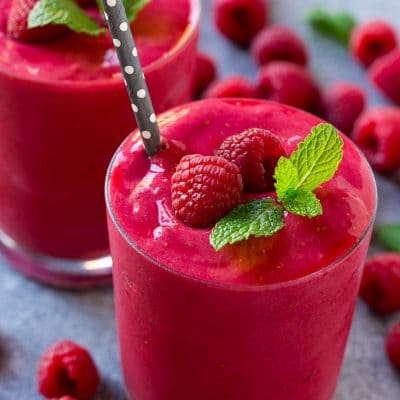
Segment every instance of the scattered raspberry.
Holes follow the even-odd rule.
[[[336,82],[327,88],[323,93],[322,99],[323,107],[323,115],[326,120],[331,123],[342,132],[348,135],[352,132],[355,121],[364,110],[366,101],[364,91],[359,86],[344,82]]]
[[[78,400],[91,400],[94,396],[99,385],[99,376],[95,365],[89,353],[83,348],[73,342],[68,340],[64,340],[56,343],[47,350],[42,356],[39,363],[38,374],[38,389],[41,394],[48,398],[58,398],[64,396],[70,396],[74,397]]]
[[[279,158],[286,154],[279,139],[269,131],[261,129],[253,128],[227,138],[221,145],[217,151],[217,155],[225,158],[238,166],[242,175],[245,189],[250,192],[260,193],[273,190],[274,186],[273,174]]]
[[[256,88],[250,80],[245,77],[237,75],[235,75],[212,83],[204,93],[202,98],[215,98],[234,97],[249,98],[253,98],[257,97]]]
[[[83,7],[90,6],[95,6],[96,4],[96,0],[74,0],[78,3],[77,4]]]
[[[50,400],[77,400],[76,398],[69,396],[62,396],[62,397],[47,399]]]
[[[388,357],[390,361],[396,368],[400,369],[400,323],[395,324],[389,331],[386,340],[386,350]]]
[[[172,205],[177,217],[190,226],[197,227],[208,227],[212,225],[220,219],[240,202],[243,183],[239,168],[234,164],[221,157],[215,156],[206,156],[196,154],[183,157],[177,167],[175,172],[172,177]]]
[[[309,111],[314,112],[318,109],[320,101],[320,93],[317,85],[306,69],[294,63],[285,61],[274,61],[261,68],[258,78],[258,92],[260,97],[286,104]]]
[[[257,34],[252,43],[251,52],[254,59],[258,65],[264,65],[272,61],[277,60],[290,61],[302,65],[306,65],[308,60],[308,56],[305,44],[301,38],[293,30],[288,27],[280,25],[275,25],[265,28]]]
[[[363,277],[361,285],[360,294],[367,304],[376,311],[384,314],[400,310],[400,254],[394,253],[381,253],[369,259],[366,263]]]
[[[27,23],[29,14],[35,5],[39,0],[13,0],[8,17],[7,26],[7,32],[10,37],[17,40],[27,42],[46,41],[54,38],[66,31],[66,28],[62,26],[52,25],[30,29],[28,29]]]
[[[388,53],[397,47],[397,41],[395,29],[391,25],[384,21],[375,20],[357,26],[352,32],[350,42],[350,50],[353,57],[363,65],[367,67],[373,63],[377,59]]]
[[[255,35],[263,28],[266,23],[267,17],[267,11],[266,0],[215,0],[214,7],[215,23],[220,32],[225,36],[236,43],[243,46],[248,45]]]
[[[400,167],[400,110],[396,108],[386,107],[380,107],[364,112],[356,122],[352,136],[353,139],[365,154],[371,165],[379,172],[390,172],[395,170]]]
[[[209,85],[216,77],[217,71],[215,62],[212,57],[204,53],[198,52],[196,59],[196,65],[195,78],[194,91],[195,97],[200,96]]]
[[[400,105],[400,50],[397,49],[377,60],[371,67],[369,74],[369,78],[381,92],[395,103]]]

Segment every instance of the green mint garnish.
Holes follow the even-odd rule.
[[[313,192],[319,186],[333,177],[343,157],[343,141],[333,126],[329,124],[321,124],[314,127],[311,132],[292,154],[290,158],[280,157],[274,174],[275,184],[278,199],[283,205],[269,197],[263,199],[251,200],[238,206],[216,224],[210,235],[210,243],[217,251],[226,245],[246,240],[251,236],[258,237],[273,235],[284,227],[284,210],[299,215],[311,218],[323,214],[322,206],[319,200]]]
[[[330,13],[320,8],[316,8],[309,13],[307,19],[309,23],[314,30],[343,44],[348,45],[351,33],[356,24],[356,20],[349,14],[344,12]]]
[[[278,198],[289,212],[311,218],[322,214],[322,208],[319,201],[313,192],[318,186],[332,178],[336,171],[343,157],[343,141],[337,133],[336,129],[331,124],[320,124],[313,128],[311,134],[307,136],[303,142],[299,144],[298,148],[289,158],[281,157],[274,172],[275,186]]]
[[[123,3],[126,11],[127,17],[129,22],[132,22],[136,17],[139,11],[147,4],[152,0],[122,0]],[[98,8],[99,6],[100,10],[104,10],[102,2],[102,0],[97,0]]]
[[[64,25],[76,32],[97,36],[105,32],[105,29],[100,27],[97,22],[91,18],[72,0],[40,0],[31,11],[28,18],[28,27],[33,28],[40,27],[52,24],[57,25]]]
[[[379,239],[385,247],[389,250],[395,251],[396,252],[400,252],[400,224],[389,224],[378,227],[376,230],[376,233]]]
[[[279,205],[271,197],[258,200],[251,200],[234,208],[231,212],[219,221],[215,226],[210,237],[210,242],[214,249],[218,251],[227,244],[232,244],[239,241],[246,240],[251,236],[259,237],[272,235],[284,227],[283,208]]]

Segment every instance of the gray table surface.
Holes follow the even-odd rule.
[[[80,292],[57,291],[28,280],[13,271],[0,256],[0,400],[30,400],[41,399],[35,388],[35,374],[38,357],[46,347],[61,338],[71,338],[90,349],[101,372],[103,384],[96,400],[124,400],[124,393],[119,364],[117,340],[114,324],[112,289],[104,289]],[[396,24],[400,15],[400,0],[318,0],[271,0],[272,20],[292,25],[309,42],[312,56],[311,69],[323,86],[338,78],[360,83],[368,93],[370,106],[387,103],[376,92],[368,82],[364,71],[351,61],[345,49],[312,33],[303,22],[304,12],[314,5],[328,6],[334,9],[346,9],[362,20],[380,16]],[[400,400],[400,375],[391,368],[387,361],[383,350],[385,333],[391,324],[400,319],[400,315],[383,318],[371,314],[363,303],[359,302],[338,390],[335,400]],[[202,32],[200,46],[215,56],[219,63],[221,77],[240,72],[254,79],[256,70],[246,52],[236,48],[214,33],[209,0],[203,0]],[[400,221],[400,188],[388,180],[378,178],[380,207],[377,222]]]

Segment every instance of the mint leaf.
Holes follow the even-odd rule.
[[[349,14],[344,12],[331,13],[319,8],[314,9],[308,14],[307,19],[312,28],[316,31],[347,46],[349,42],[351,33],[356,24],[356,20]]]
[[[272,235],[284,227],[283,208],[274,201],[274,199],[268,197],[260,200],[251,200],[238,206],[234,209],[217,223],[212,231],[210,238],[210,243],[217,251],[229,243],[230,244],[244,240],[246,240],[251,236],[259,237]]]
[[[136,17],[139,12],[147,4],[152,0],[122,0],[123,3],[126,11],[127,17],[129,22],[132,22]],[[100,10],[104,11],[102,0],[97,0],[98,8],[99,6]]]
[[[377,228],[376,231],[377,236],[384,246],[389,250],[400,252],[400,224],[387,224]]]
[[[322,207],[320,202],[316,196],[313,192],[299,189],[289,189],[286,193],[282,201],[285,205],[285,209],[290,212],[302,216],[306,216],[310,218],[315,216],[322,215],[323,212]]]
[[[322,214],[322,207],[318,199],[313,192],[321,184],[331,179],[334,175],[343,157],[343,141],[338,134],[335,128],[329,124],[320,124],[313,128],[311,134],[306,137],[304,141],[299,144],[298,148],[289,158],[283,157],[279,160],[274,175],[275,181],[275,187],[278,198],[289,212],[303,216],[314,217]]]
[[[298,150],[293,153],[290,158],[296,168],[297,168],[299,180],[295,189],[313,190],[323,183],[331,179],[335,173],[343,157],[343,141],[338,134],[336,129],[331,124],[320,124],[312,129],[311,134],[307,136],[303,142],[299,144]]]
[[[76,32],[97,36],[105,32],[105,29],[101,27],[91,18],[72,0],[40,0],[33,8],[30,13],[28,19],[28,27],[33,28],[40,27],[52,24],[57,25],[64,25]]]

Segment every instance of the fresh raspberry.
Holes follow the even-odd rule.
[[[99,376],[95,365],[91,357],[87,351],[72,341],[65,340],[56,343],[49,348],[42,356],[39,363],[38,374],[38,389],[41,394],[48,398],[58,398],[64,396],[70,396],[74,397],[78,400],[91,400],[94,396],[99,385]]]
[[[216,26],[222,34],[234,42],[243,46],[248,45],[255,35],[265,26],[267,18],[267,7],[266,0],[215,0],[214,5],[214,13]]]
[[[66,31],[66,28],[60,25],[51,25],[30,29],[29,30],[27,24],[29,14],[39,0],[13,0],[8,17],[7,26],[7,32],[10,37],[17,40],[25,42],[47,41],[59,36]]]
[[[289,61],[302,65],[306,65],[308,60],[308,56],[305,44],[301,38],[291,28],[281,25],[276,25],[267,27],[260,31],[254,39],[251,46],[251,52],[254,59],[258,65],[264,65],[269,62],[278,60]]]
[[[394,253],[382,253],[370,258],[366,263],[360,291],[360,295],[371,308],[378,312],[385,314],[400,310],[400,254]]]
[[[294,63],[285,61],[274,61],[261,68],[258,78],[258,92],[260,97],[286,104],[309,111],[314,112],[318,109],[320,101],[320,92],[316,83],[306,69]]]
[[[250,192],[260,193],[273,190],[274,186],[273,175],[275,168],[280,157],[286,155],[279,139],[269,131],[261,129],[253,128],[227,138],[220,146],[217,152],[217,155],[225,158],[238,166],[242,175],[245,189]]]
[[[77,400],[76,398],[69,396],[63,396],[61,397],[60,397],[48,399],[46,400]]]
[[[252,82],[247,78],[239,75],[236,75],[220,80],[213,82],[203,94],[203,98],[215,98],[234,97],[249,98],[253,98],[257,97],[256,89]]]
[[[380,107],[364,112],[355,123],[354,130],[352,134],[352,138],[365,154],[373,168],[380,172],[390,172],[395,170],[400,167],[400,111],[398,108],[384,107]]]
[[[226,214],[240,202],[243,183],[239,168],[234,164],[221,157],[215,156],[206,156],[195,154],[193,155],[188,155],[182,158],[172,177],[172,206],[178,218],[179,218],[188,225],[194,227],[208,227],[212,225]]]
[[[375,61],[369,71],[369,78],[380,91],[395,103],[400,105],[400,49],[397,49]]]
[[[194,93],[195,97],[200,96],[209,85],[215,78],[217,73],[216,63],[212,57],[202,52],[198,52],[196,59],[195,81],[194,88]]]
[[[367,67],[373,63],[377,59],[388,53],[397,47],[397,41],[395,29],[385,21],[375,20],[356,26],[352,32],[350,40],[350,50],[353,57],[363,65]]]
[[[400,323],[396,323],[389,331],[386,340],[386,351],[389,359],[392,364],[398,369],[400,369]]]
[[[364,110],[366,101],[365,94],[363,90],[359,86],[344,82],[336,82],[325,89],[322,96],[323,110],[323,115],[326,120],[331,123],[342,132],[348,135],[352,132],[354,124],[356,120]]]
[[[74,0],[78,3],[77,4],[83,7],[91,6],[95,6],[96,4],[96,0]]]

